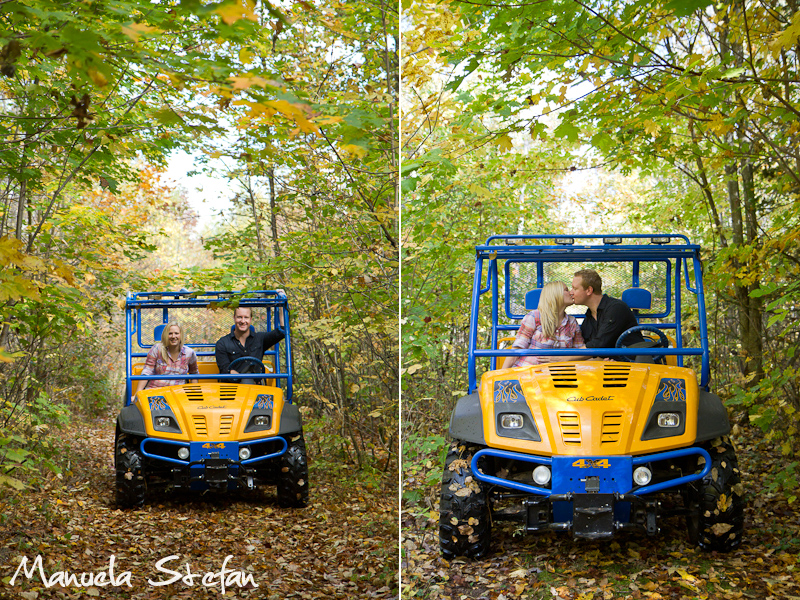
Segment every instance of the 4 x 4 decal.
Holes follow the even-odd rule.
[[[578,468],[602,468],[606,469],[610,467],[609,459],[580,459],[573,462],[571,466]]]

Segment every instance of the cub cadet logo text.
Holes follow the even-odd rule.
[[[598,459],[594,460],[590,459],[580,459],[572,463],[572,466],[578,468],[610,468],[610,465],[608,459]]]
[[[586,397],[578,396],[580,397],[573,396],[566,399],[569,402],[581,402],[604,401],[613,401],[615,397],[611,396],[590,396]]]

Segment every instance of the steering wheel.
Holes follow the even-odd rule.
[[[656,347],[669,348],[669,340],[662,330],[654,325],[645,324],[635,326],[628,329],[621,334],[617,340],[614,348],[626,348],[631,347],[623,344],[623,340],[633,333],[641,331],[649,331],[657,334],[660,340],[654,341],[654,345],[649,347],[658,348]],[[635,362],[635,357],[623,356],[617,357],[617,359],[624,361],[631,362]],[[663,363],[664,357],[656,357],[657,359],[661,359]]]
[[[236,370],[241,374],[248,374],[252,373],[259,374],[263,374],[267,372],[267,368],[263,361],[251,356],[242,356],[231,362],[229,366],[229,372],[232,368]],[[231,379],[230,382],[235,383],[240,383],[242,379]],[[263,385],[263,380],[256,380],[262,382]],[[245,365],[240,368],[239,365]]]

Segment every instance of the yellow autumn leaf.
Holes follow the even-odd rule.
[[[477,196],[489,196],[491,192],[485,188],[476,184],[470,184],[467,189],[472,193]]]
[[[643,123],[644,127],[646,133],[650,135],[657,135],[660,130],[660,126],[652,120],[648,120]]]
[[[243,18],[255,22],[259,21],[254,11],[255,4],[254,0],[240,0],[238,1],[218,8],[211,12],[221,16],[223,20],[226,24],[230,25]]]
[[[315,119],[315,123],[319,125],[327,125],[336,124],[343,121],[343,117],[339,116],[326,116],[319,118]]]
[[[268,86],[276,88],[281,86],[275,81],[256,76],[233,76],[228,78],[231,83],[234,90],[245,90],[253,86],[258,86],[264,88]]]
[[[138,42],[140,38],[143,34],[150,34],[160,32],[161,30],[143,23],[130,23],[122,26],[121,31],[135,42]]]
[[[513,147],[513,142],[509,134],[504,134],[495,139],[495,144],[500,148],[506,150],[511,150]]]
[[[358,157],[358,158],[362,158],[367,154],[367,150],[361,146],[353,144],[344,144],[340,146],[340,147],[350,153]]]
[[[781,32],[775,35],[772,42],[769,45],[773,52],[773,56],[777,57],[783,48],[793,48],[797,41],[799,35],[800,37],[800,12],[796,12],[793,16],[791,24]]]
[[[0,347],[0,362],[7,363],[14,362],[15,359],[23,356],[26,354],[23,352],[19,352],[9,353],[5,351],[5,347]]]
[[[95,69],[88,69],[88,74],[96,86],[103,87],[107,85],[108,81],[104,74],[99,71]]]

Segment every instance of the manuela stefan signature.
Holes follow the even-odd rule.
[[[130,571],[120,570],[116,563],[115,555],[110,556],[107,568],[103,570],[77,573],[66,571],[57,571],[48,575],[44,568],[41,554],[31,562],[24,556],[9,583],[12,586],[16,585],[18,578],[33,579],[38,575],[45,587],[49,588],[56,585],[66,587],[133,587],[132,579],[133,575]],[[228,563],[234,556],[226,556],[219,571],[197,572],[193,571],[190,563],[186,562],[176,570],[169,568],[166,564],[179,560],[180,555],[171,555],[156,562],[155,567],[158,579],[147,578],[148,585],[156,587],[179,583],[188,586],[220,587],[222,595],[226,589],[234,586],[252,588],[259,588],[251,573],[228,568]]]

